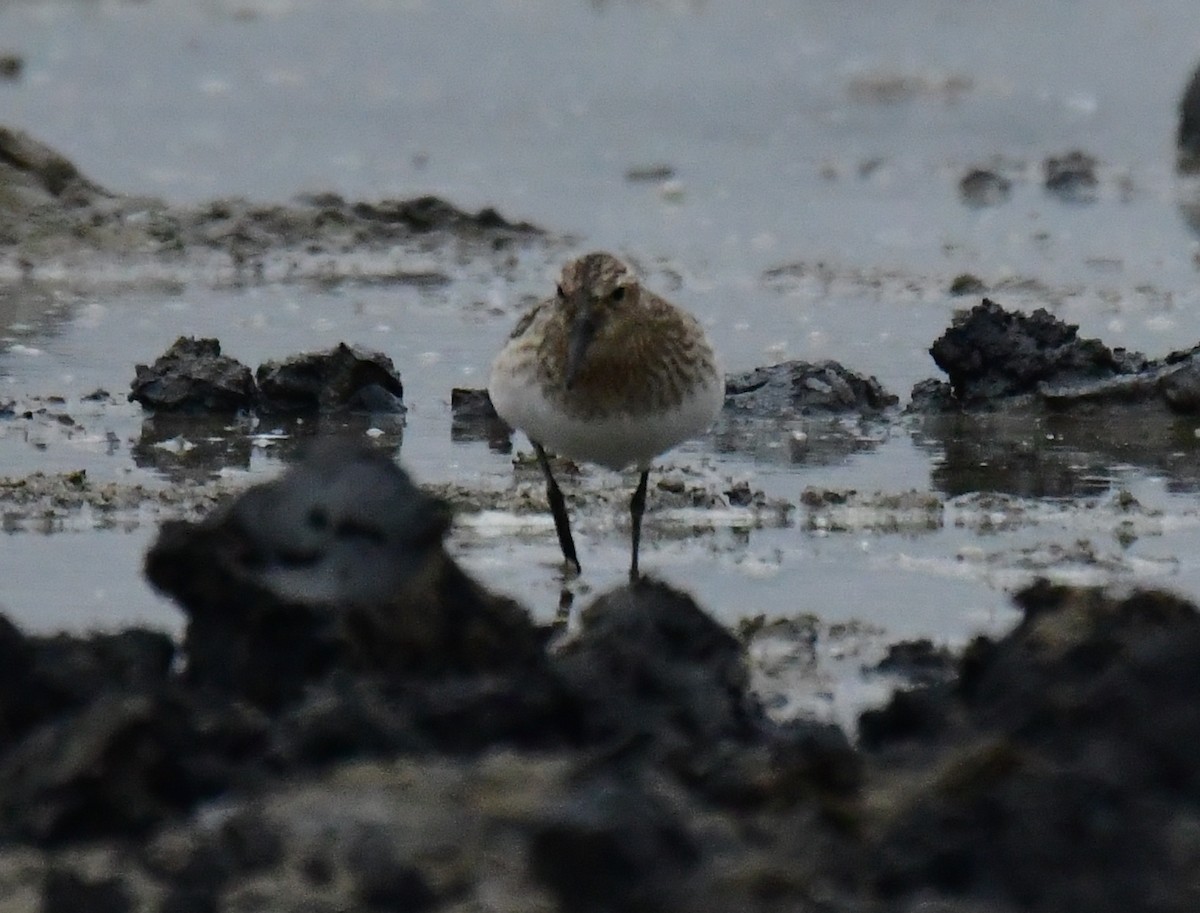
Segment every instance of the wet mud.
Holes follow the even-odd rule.
[[[1191,750],[1200,722],[1192,697],[1200,664],[1200,613],[1187,601],[1155,591],[1117,595],[1039,583],[1016,596],[1024,618],[1005,638],[977,638],[956,658],[925,643],[896,645],[878,669],[910,680],[884,706],[861,716],[856,744],[832,724],[773,720],[750,676],[749,652],[766,637],[813,642],[803,621],[783,632],[776,621],[730,633],[687,594],[650,580],[592,599],[571,631],[534,624],[520,606],[479,586],[443,551],[447,506],[419,490],[387,456],[347,444],[324,443],[276,481],[257,486],[200,520],[165,523],[145,562],[149,579],[176,599],[188,622],[181,642],[138,628],[109,635],[34,637],[1,625],[0,897],[49,909],[397,908],[744,910],[1188,910],[1198,855],[1187,851],[1198,799]]]
[[[70,274],[72,283],[167,281],[204,271],[217,282],[242,283],[268,280],[381,281],[434,285],[449,281],[445,275],[422,267],[412,269],[388,256],[401,241],[444,246],[448,240],[498,249],[542,236],[541,229],[524,222],[511,222],[491,208],[470,214],[435,196],[374,202],[348,201],[335,194],[307,195],[287,204],[263,205],[240,199],[218,200],[192,207],[172,205],[159,199],[115,194],[82,175],[72,162],[23,131],[0,126],[0,281]],[[357,255],[344,263],[336,258]]]

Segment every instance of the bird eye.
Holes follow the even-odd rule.
[[[565,299],[565,293],[560,283],[556,288],[557,297],[560,299]]]
[[[615,302],[623,300],[625,293],[625,287],[621,286],[617,286],[610,294],[610,299]]]

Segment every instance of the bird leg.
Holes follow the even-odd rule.
[[[632,524],[632,552],[630,572],[629,576],[631,582],[636,582],[639,578],[638,562],[642,517],[644,513],[649,469],[641,472],[639,483],[630,502],[630,508]]]
[[[533,442],[537,458],[546,480],[547,496],[554,520],[559,543],[565,560],[574,566],[576,574],[582,570],[577,555],[570,527],[570,523],[563,495],[552,473],[548,458],[543,447],[538,442]]]

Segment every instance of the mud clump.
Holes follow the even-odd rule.
[[[1041,308],[1030,315],[1009,311],[986,297],[982,303],[956,318],[946,332],[933,343],[930,353],[937,364],[948,376],[954,399],[962,405],[973,405],[1004,398],[1036,393],[1040,385],[1049,382],[1062,384],[1113,377],[1130,370],[1129,358],[1123,352],[1111,350],[1098,340],[1077,338],[1077,326],[1065,324]]]
[[[465,228],[496,229],[527,233],[538,233],[539,229],[527,222],[510,222],[492,208],[487,207],[474,214],[466,213],[438,197],[428,195],[407,200],[388,200],[377,203],[348,203],[336,195],[326,194],[309,200],[329,213],[346,210],[365,221],[391,225],[400,225],[419,233],[435,231],[461,230]]]
[[[647,740],[682,739],[678,748],[700,749],[726,739],[744,739],[760,721],[760,707],[747,696],[748,676],[741,643],[694,604],[690,599],[664,585],[648,583],[602,595],[581,614],[581,635],[558,654],[559,667],[590,706],[586,716],[594,738],[601,740],[635,735]]]
[[[980,294],[988,290],[983,280],[971,273],[964,273],[956,276],[951,283],[949,289],[950,294],[955,296]]]
[[[947,648],[935,646],[928,638],[911,641],[905,641],[890,645],[885,655],[870,671],[897,676],[913,684],[925,685],[943,682],[952,679],[956,673],[956,660]]]
[[[887,392],[874,377],[865,377],[833,361],[814,363],[789,361],[726,377],[725,409],[739,413],[763,416],[829,414],[852,412],[870,415],[877,414],[898,403],[898,397]]]
[[[418,250],[450,237],[490,251],[544,237],[544,232],[527,222],[509,220],[490,207],[471,213],[433,195],[404,200],[349,201],[333,193],[307,195],[287,204],[260,204],[241,199],[221,199],[194,206],[173,206],[159,199],[121,195],[107,190],[85,177],[70,160],[22,131],[0,126],[0,241],[6,248],[0,262],[14,276],[34,277],[43,266],[70,266],[74,275],[85,279],[94,265],[102,278],[109,273],[113,256],[119,259],[127,276],[144,267],[147,274],[218,277],[218,281],[239,283],[309,278],[321,280],[445,281],[445,277],[425,270],[413,274],[395,261],[399,245]],[[330,255],[354,253],[359,259],[344,270],[329,261]]]
[[[237,360],[222,354],[219,340],[180,337],[151,365],[137,365],[129,399],[151,409],[167,412],[232,413],[252,408],[257,401],[257,389],[250,369]]]
[[[103,189],[83,176],[72,162],[22,131],[0,126],[0,198],[5,201],[5,209],[33,207],[50,200],[79,208],[109,195]]]
[[[325,441],[279,479],[254,488],[202,523],[168,522],[146,558],[149,581],[179,601],[189,618],[183,646],[189,658],[187,677],[198,686],[218,688],[255,703],[278,707],[336,670],[401,677],[427,669],[474,671],[526,666],[540,653],[540,639],[522,610],[509,601],[492,597],[473,583],[446,554],[441,543],[451,521],[447,505],[422,493],[396,465],[380,454]]]
[[[258,366],[256,377],[262,408],[272,412],[298,412],[307,413],[358,410],[376,412],[403,412],[403,385],[391,359],[382,353],[370,352],[341,343],[327,352],[299,354],[280,361],[270,361]]]
[[[21,55],[13,53],[0,53],[0,80],[15,82],[19,80],[24,70],[25,64],[25,60]]]
[[[1200,348],[1168,357],[1166,370],[1162,372],[1158,385],[1159,391],[1172,410],[1184,414],[1195,415],[1200,413]]]
[[[1064,201],[1082,203],[1093,202],[1096,198],[1099,181],[1096,174],[1097,162],[1095,158],[1079,150],[1074,150],[1060,157],[1050,156],[1043,163],[1045,189]]]
[[[963,176],[959,183],[959,195],[963,203],[974,208],[981,208],[998,205],[1007,201],[1012,193],[1012,181],[998,172],[990,169],[975,168]]]
[[[1189,748],[1200,735],[1200,711],[1193,697],[1200,684],[1200,618],[1194,606],[1170,595],[1145,591],[1122,599],[1097,591],[1055,586],[1042,582],[1016,596],[1026,615],[1012,634],[997,642],[978,640],[963,654],[956,681],[897,694],[886,708],[863,715],[860,730],[870,769],[880,774],[881,795],[889,793],[885,768],[894,772],[903,799],[882,830],[871,859],[875,890],[893,901],[931,893],[976,901],[982,910],[1127,910],[1182,911],[1195,908],[1199,856],[1189,850],[1200,805],[1200,770]],[[930,784],[912,793],[899,784],[906,772],[925,771]]]
[[[390,358],[383,354],[341,344],[325,352],[305,353],[260,365],[255,374],[235,359],[222,355],[219,340],[180,337],[152,366],[138,365],[129,398],[150,410],[169,413],[220,414],[254,410],[265,413],[313,415],[344,412],[403,413],[403,383]]]
[[[1200,173],[1200,66],[1193,73],[1181,97],[1179,105],[1179,122],[1176,136],[1177,154],[1177,171],[1186,174]]]
[[[171,754],[185,745],[171,736],[165,696],[176,648],[165,634],[136,630],[84,639],[71,637],[27,638],[5,622],[0,639],[5,662],[0,709],[5,749],[0,757],[0,839],[48,844],[143,830],[182,810],[201,795],[204,789],[187,790],[186,756]]]
[[[493,909],[563,908],[717,910],[742,905],[741,872],[757,851],[734,836],[742,819],[778,805],[791,823],[819,821],[824,804],[852,802],[856,783],[829,774],[853,756],[845,736],[828,727],[775,730],[747,690],[742,647],[683,594],[650,581],[605,595],[583,613],[581,629],[558,651],[518,605],[483,590],[454,564],[441,545],[450,518],[444,504],[420,492],[390,460],[346,444],[326,443],[276,481],[252,489],[201,523],[165,523],[146,560],[149,579],[178,600],[189,621],[181,647],[149,633],[42,641],[0,628],[0,720],[7,736],[0,751],[0,897],[19,892],[46,899],[128,896],[135,907],[154,895],[176,905],[224,908],[251,885],[272,909],[325,900],[332,906],[429,908],[486,895]],[[817,833],[804,838],[813,855],[806,861],[763,860],[772,874],[748,870],[791,902],[812,892],[842,835]],[[114,881],[95,880],[94,858],[105,852]],[[210,799],[220,811],[194,815]]]
[[[1007,310],[986,297],[981,304],[955,318],[950,328],[933,343],[929,353],[949,377],[949,384],[931,379],[915,384],[907,411],[925,414],[970,409],[994,409],[1020,401],[1034,402],[1056,411],[1085,407],[1152,406],[1164,414],[1200,415],[1200,346],[1151,360],[1139,353],[1109,348],[1097,339],[1078,339],[1076,326],[1066,324],[1041,309],[1029,314]]]

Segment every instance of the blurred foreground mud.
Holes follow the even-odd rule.
[[[30,638],[8,624],[0,630],[0,909],[837,910],[1195,910],[1200,769],[1191,750],[1200,734],[1200,616],[1194,606],[1163,593],[1112,594],[1037,584],[1017,596],[1025,619],[1003,640],[975,640],[946,670],[862,717],[857,745],[828,723],[772,723],[749,687],[744,645],[685,594],[651,581],[596,597],[570,635],[534,625],[519,605],[489,593],[463,573],[441,548],[450,514],[383,455],[328,441],[278,480],[254,488],[199,523],[166,523],[146,559],[149,579],[177,599],[188,620],[182,644],[144,629],[82,637]]]

